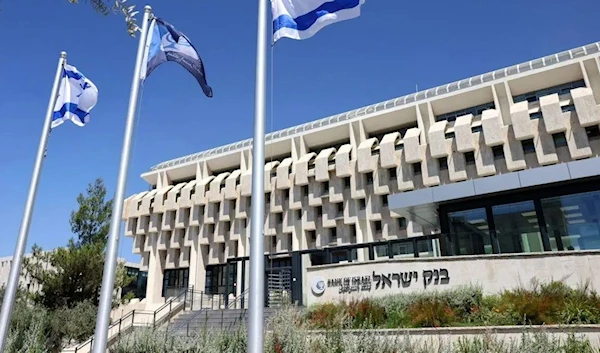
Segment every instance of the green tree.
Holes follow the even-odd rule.
[[[107,191],[102,179],[96,179],[94,183],[88,185],[85,194],[79,194],[77,198],[78,208],[71,213],[70,220],[71,229],[77,239],[70,239],[66,247],[56,249],[45,253],[40,247],[34,245],[32,256],[25,261],[25,267],[31,277],[41,286],[41,290],[36,296],[36,302],[51,310],[55,310],[62,307],[73,308],[79,303],[89,301],[95,305],[98,303],[105,258],[105,250],[112,212],[113,201],[106,199]],[[121,288],[131,283],[134,278],[127,276],[123,263],[118,263],[115,281],[115,288]]]
[[[86,191],[86,195],[80,193],[77,198],[78,209],[72,212],[70,218],[71,231],[78,237],[77,245],[81,246],[89,244],[95,244],[104,248],[106,244],[111,220],[113,200],[106,200],[107,191],[102,179],[96,179],[93,184],[89,184]]]
[[[32,256],[26,262],[26,268],[32,278],[41,285],[40,291],[35,297],[35,301],[46,308],[53,310],[64,307],[72,308],[81,302],[88,300],[97,305],[99,297],[104,261],[103,247],[96,244],[77,245],[72,238],[65,248],[58,248],[53,251],[45,252],[39,247],[34,248]]]

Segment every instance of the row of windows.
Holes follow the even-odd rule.
[[[455,255],[534,252],[570,250],[591,250],[600,249],[600,190],[582,193],[548,197],[535,197],[510,203],[496,204],[491,202],[482,207],[447,213],[448,234],[451,242],[450,248],[445,251]]]
[[[549,95],[556,94],[560,95],[569,94],[571,90],[577,88],[585,87],[585,80],[579,80],[551,87],[534,91],[512,97],[515,104],[523,101],[534,102],[538,101],[541,97]]]
[[[474,116],[482,115],[483,111],[491,109],[495,109],[495,105],[494,102],[487,103],[459,110],[435,116],[435,119],[437,122],[445,120],[449,122],[453,122],[459,117],[471,114]]]

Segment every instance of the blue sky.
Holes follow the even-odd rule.
[[[504,1],[442,0],[421,1],[367,0],[360,18],[327,27],[311,39],[304,41],[281,40],[275,47],[273,73],[273,114],[269,113],[267,131],[276,130],[413,92],[416,86],[424,89],[600,40],[597,16],[600,11],[600,2],[573,0],[568,2],[553,0]],[[48,1],[3,1],[0,16],[0,33],[5,33],[0,58],[0,184],[2,188],[0,207],[0,257],[13,254],[58,55],[61,50],[68,51],[68,60],[93,81],[99,89],[99,102],[92,112],[91,121],[84,129],[66,123],[52,133],[37,198],[28,244],[39,243],[45,250],[64,245],[71,236],[68,220],[70,213],[76,206],[76,198],[96,177],[103,177],[112,196],[116,180],[137,41],[126,34],[124,20],[118,15],[105,17],[95,14],[85,2],[74,6],[65,0]],[[138,176],[161,161],[251,137],[253,122],[257,0],[231,1],[149,0],[156,14],[174,25],[191,39],[203,58],[209,83],[215,91],[213,99],[206,98],[194,78],[174,62],[163,64],[147,79],[141,104],[141,117],[136,129],[127,190],[127,195],[147,189],[147,184]],[[137,261],[131,253],[131,239],[121,240],[120,255]],[[142,8],[144,3],[130,0]]]

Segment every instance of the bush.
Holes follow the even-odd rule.
[[[341,321],[345,320],[344,304],[326,303],[325,304],[315,305],[309,310],[307,314],[307,318],[313,328],[322,329],[326,329],[334,327]]]
[[[364,330],[357,333],[345,333],[342,326],[333,327],[325,332],[316,334],[309,332],[309,323],[303,319],[298,309],[288,308],[276,313],[267,324],[264,345],[264,353],[302,353],[306,352],[323,353],[363,353],[367,352],[388,353],[489,353],[597,353],[585,339],[572,335],[567,339],[554,338],[544,333],[529,334],[524,332],[518,340],[503,340],[490,335],[484,335],[480,337],[459,339],[455,344],[445,340],[421,343],[404,334],[390,335],[383,338],[370,330]],[[188,352],[225,353],[239,353],[246,352],[246,331],[242,328],[233,332],[203,332],[196,336],[190,337],[173,336],[168,331],[138,330],[133,334],[125,337],[109,351],[113,353],[151,353],[166,352],[179,353]]]
[[[446,301],[435,297],[431,297],[427,298],[423,298],[411,305],[408,309],[409,316],[413,327],[437,327],[450,326],[456,319],[456,314]]]
[[[572,289],[561,282],[552,282],[543,284],[533,281],[529,289],[521,288],[511,291],[505,291],[500,297],[501,304],[498,309],[502,313],[518,317],[517,323],[538,325],[547,324],[572,324],[577,323],[594,324],[600,322],[600,299],[596,293],[590,289],[588,284],[576,289]]]
[[[353,328],[381,327],[386,323],[386,317],[385,308],[379,304],[371,300],[365,299],[360,300],[356,300],[349,302],[345,309]]]
[[[439,292],[427,292],[400,294],[383,297],[316,305],[310,309],[307,319],[313,328],[325,329],[336,327],[341,321],[349,328],[375,327],[379,328],[432,327],[455,325],[487,326],[532,324],[536,325],[551,324],[600,324],[600,296],[586,285],[573,289],[558,281],[543,284],[533,281],[528,288],[519,288],[503,292],[499,295],[484,296],[481,287],[467,286]]]

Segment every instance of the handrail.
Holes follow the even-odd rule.
[[[174,326],[173,330],[178,330],[184,327],[189,327],[189,323],[208,310],[204,308],[201,306],[200,310],[196,311],[194,314],[187,318],[186,322],[181,323],[178,325]],[[233,299],[233,301],[228,304],[228,306],[223,309],[219,309],[222,311],[232,308],[233,305],[244,298],[244,297],[248,295],[249,291],[249,288],[247,288],[238,296]],[[186,329],[186,333],[188,330],[190,329]],[[212,304],[211,306],[211,311],[212,309]]]
[[[235,305],[238,301],[241,302],[242,302],[242,309],[244,309],[244,304],[243,299],[244,301],[245,296],[247,296],[249,292],[249,288],[246,288],[239,296],[235,297],[233,301],[229,303],[227,307],[228,309]]]
[[[185,303],[187,299],[187,294],[190,289],[188,288],[184,288],[179,295],[170,299],[164,304],[160,307],[154,311],[137,310],[133,310],[116,321],[109,326],[109,331],[117,326],[120,327],[116,335],[120,335],[122,331],[126,329],[135,325],[134,319],[136,314],[148,315],[153,314],[152,327],[156,327],[156,320],[157,314],[169,306],[169,313],[173,312],[173,303],[180,300],[184,296],[184,310],[185,308]],[[93,346],[94,337],[85,342],[75,347],[75,353],[76,353],[81,349],[89,345],[90,345],[90,351]],[[131,326],[123,326],[123,323],[131,316]]]

